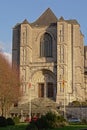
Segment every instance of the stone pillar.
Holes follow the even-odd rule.
[[[44,98],[48,97],[47,96],[46,92],[47,88],[46,90],[47,85],[45,81],[44,84]]]

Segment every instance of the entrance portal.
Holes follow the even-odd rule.
[[[53,83],[50,82],[46,84],[46,87],[44,83],[39,83],[38,86],[38,97],[45,97],[45,93],[46,93],[46,97],[52,98],[54,93]],[[45,88],[46,88],[46,89],[45,90]]]

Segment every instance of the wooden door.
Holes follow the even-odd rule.
[[[44,97],[44,83],[39,83],[38,86],[38,97]]]

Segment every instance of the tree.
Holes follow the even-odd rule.
[[[11,65],[10,64],[7,60],[4,55],[0,53],[0,104],[1,114],[2,116],[6,116],[6,115],[10,108],[12,104],[18,101],[19,99],[20,93],[21,95],[20,90],[20,83],[17,69],[12,69]]]

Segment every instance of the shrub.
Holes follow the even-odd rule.
[[[58,116],[58,115],[52,112],[48,112],[46,115],[42,116],[41,117],[39,120],[37,120],[36,124],[39,129],[43,129],[44,127],[44,129],[51,128],[57,128],[65,126],[65,122],[66,122],[64,118],[62,116]]]
[[[42,117],[40,118],[36,121],[35,122],[35,126],[36,124],[37,128],[43,130],[41,129],[45,129],[49,128],[49,125],[48,120],[47,120],[45,115],[42,115],[44,116],[40,116]]]
[[[67,123],[63,117],[62,116],[58,116],[58,115],[52,112],[48,112],[46,115],[42,115],[40,119],[39,117],[38,119],[34,121],[33,119],[30,123],[30,125],[25,129],[27,130],[31,130],[29,129],[33,130],[31,129],[36,130],[38,129],[39,130],[47,129],[51,128],[49,129],[56,128],[57,128],[65,126]]]
[[[49,112],[46,114],[46,121],[48,125],[49,128],[58,128],[56,127],[55,127],[57,123],[58,119],[57,121],[57,115],[55,113]]]
[[[82,124],[86,125],[87,124],[87,120],[86,119],[82,119],[81,125]]]
[[[26,128],[26,130],[38,130],[38,129],[34,122],[32,122],[29,124],[28,125]]]
[[[49,111],[46,115],[47,120],[54,121],[58,120],[57,119],[57,115],[54,113],[50,112]]]
[[[57,116],[57,120],[60,122],[66,121],[63,116]]]
[[[81,106],[85,106],[86,108],[87,104],[87,101],[83,101],[85,102],[81,102]]]
[[[56,128],[60,127],[65,126],[65,123],[63,122],[66,122],[63,116],[60,116],[54,113],[50,112],[46,114],[46,117],[49,128]]]
[[[8,126],[7,125],[6,118],[2,116],[0,116],[0,127]]]
[[[76,106],[76,107],[80,106],[80,102],[78,101],[73,101],[71,104],[71,106]]]
[[[12,118],[8,118],[6,119],[7,121],[7,125],[15,125],[15,124]]]
[[[19,117],[15,116],[13,119],[14,123],[17,124],[20,122]]]

